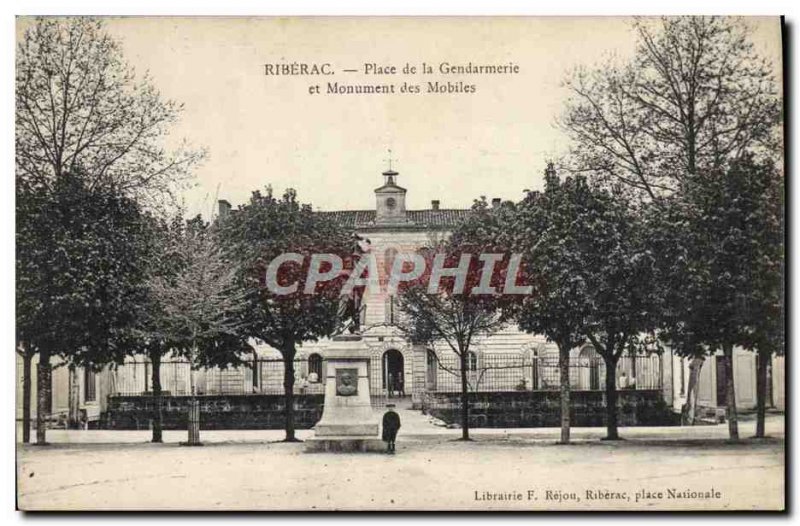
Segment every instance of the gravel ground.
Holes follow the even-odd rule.
[[[149,444],[147,431],[50,431],[50,447],[21,446],[17,447],[18,507],[28,510],[102,509],[195,509],[210,510],[369,509],[373,510],[504,509],[782,509],[784,505],[784,419],[774,414],[768,420],[769,439],[728,444],[726,425],[685,428],[621,428],[622,442],[601,442],[602,428],[574,429],[575,446],[554,445],[558,429],[474,430],[474,442],[455,441],[461,430],[444,429],[411,420],[399,437],[396,455],[305,453],[303,443],[279,443],[280,431],[202,431],[203,447],[189,448],[178,445],[186,432],[166,432],[164,444]],[[741,437],[753,435],[753,421],[741,422]],[[307,430],[299,438],[311,436]]]

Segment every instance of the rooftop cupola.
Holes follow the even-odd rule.
[[[390,169],[382,173],[384,177],[384,186],[396,186],[396,179],[399,174],[395,170]]]
[[[376,222],[381,223],[402,223],[407,221],[405,201],[406,189],[397,185],[398,172],[392,169],[392,161],[390,156],[388,161],[389,165],[388,169],[382,173],[384,180],[384,184],[375,190],[376,198]]]

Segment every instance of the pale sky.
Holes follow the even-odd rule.
[[[442,208],[465,208],[479,195],[518,200],[525,188],[540,188],[545,160],[567,149],[565,139],[553,125],[566,94],[559,84],[570,67],[595,64],[611,53],[626,58],[635,44],[626,18],[148,18],[108,18],[107,28],[122,40],[125,57],[140,75],[147,70],[164,97],[186,103],[182,120],[172,135],[209,149],[209,159],[196,172],[196,187],[185,194],[188,212],[208,214],[218,195],[236,206],[247,200],[251,191],[270,184],[279,192],[288,187],[296,188],[302,201],[324,210],[374,208],[373,189],[381,185],[388,147],[393,150],[394,168],[400,173],[398,184],[408,189],[408,209],[429,208],[431,199],[440,199]],[[308,95],[309,85],[331,82],[351,84],[408,82],[422,85],[434,80],[476,84],[475,94]],[[430,64],[519,64],[517,75],[363,75],[365,62],[396,66]],[[751,19],[759,52],[773,60],[780,80],[781,43],[779,18]],[[264,76],[264,63],[330,63],[336,74],[322,77]],[[343,69],[360,69],[359,73],[345,73]]]

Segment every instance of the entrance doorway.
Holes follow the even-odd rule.
[[[404,359],[402,353],[394,349],[390,349],[385,352],[382,359],[383,383],[383,388],[386,390],[388,397],[399,396],[405,396]]]

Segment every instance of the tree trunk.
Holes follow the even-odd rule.
[[[293,391],[295,379],[294,358],[296,352],[294,346],[290,344],[284,349],[282,353],[284,364],[284,379],[283,383],[285,396],[285,442],[299,442],[295,435],[294,410],[294,395]]]
[[[202,446],[200,439],[200,408],[199,401],[196,396],[196,391],[194,368],[195,357],[197,356],[197,348],[194,346],[189,357],[189,386],[190,396],[187,415],[187,431],[188,437],[187,442],[181,444],[188,446]]]
[[[468,365],[467,361],[468,355],[467,351],[460,354],[461,372],[461,410],[462,432],[462,440],[466,441],[470,440],[469,433],[469,398],[467,376],[467,369]]]
[[[733,348],[732,344],[723,344],[723,352],[724,356],[723,360],[726,376],[726,393],[727,401],[726,416],[728,420],[729,434],[730,439],[735,441],[739,440],[737,411],[735,397],[735,390],[733,370]]]
[[[260,380],[259,376],[260,370],[257,351],[253,350],[252,355],[253,355],[252,370],[252,393],[260,392]]]
[[[560,384],[561,423],[561,436],[559,444],[569,444],[570,440],[570,396],[569,357],[570,350],[567,345],[559,345],[559,362]]]
[[[25,348],[23,356],[23,392],[22,425],[23,443],[30,443],[31,411],[32,363],[33,353]]]
[[[699,382],[699,376],[703,365],[705,361],[705,357],[694,357],[690,363],[689,368],[690,373],[687,390],[687,398],[682,410],[682,425],[694,425],[695,421],[698,396]]]
[[[46,438],[46,429],[51,403],[51,375],[50,356],[49,351],[40,350],[40,360],[37,366],[37,410],[36,445],[47,445]]]
[[[155,443],[159,443],[163,442],[162,390],[160,375],[161,357],[160,352],[156,351],[150,354],[152,366],[152,379],[153,402],[154,406],[152,430],[152,437],[151,442]]]
[[[77,429],[80,425],[80,389],[77,368],[71,364],[68,367],[68,410],[67,427],[70,429]]]
[[[617,425],[617,399],[616,378],[617,360],[613,358],[606,360],[606,415],[607,433],[606,440],[619,440]]]
[[[759,350],[757,354],[757,409],[756,438],[765,438],[765,417],[766,407],[767,379],[768,362],[771,356],[770,353]]]

